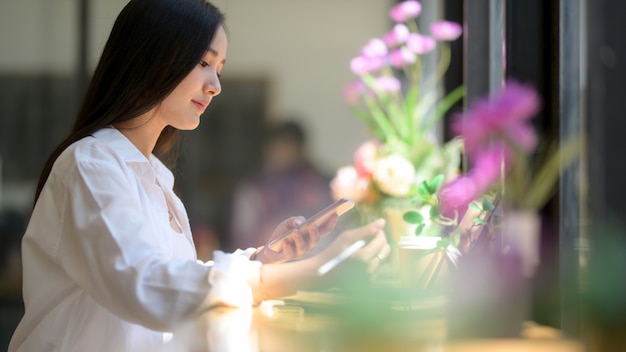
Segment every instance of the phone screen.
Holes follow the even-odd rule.
[[[280,250],[282,240],[283,240],[289,236],[296,233],[302,229],[304,230],[308,224],[313,223],[321,227],[331,216],[335,215],[340,216],[353,208],[355,204],[351,199],[345,197],[330,205],[314,215],[305,220],[305,222],[297,227],[291,229],[268,244],[269,248],[276,251]]]

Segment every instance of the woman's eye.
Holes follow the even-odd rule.
[[[202,67],[204,68],[209,66],[209,65],[206,61],[202,60],[199,63],[201,66]]]

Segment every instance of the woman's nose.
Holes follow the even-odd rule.
[[[217,75],[213,75],[211,78],[207,79],[203,88],[203,91],[207,94],[213,96],[219,95],[221,92],[221,84]]]

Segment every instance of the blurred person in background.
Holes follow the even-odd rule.
[[[264,138],[262,166],[258,172],[243,182],[235,189],[231,225],[231,240],[236,248],[255,247],[266,243],[277,221],[296,215],[311,216],[333,202],[330,187],[330,178],[318,169],[309,158],[307,148],[307,134],[302,124],[295,119],[285,119],[267,126]],[[320,250],[333,239],[331,235],[323,239],[316,249]]]
[[[22,243],[24,315],[11,339],[8,351],[154,351],[171,339],[171,332],[215,306],[249,307],[263,300],[295,293],[300,289],[323,287],[329,283],[327,275],[319,280],[317,269],[356,241],[364,240],[368,243],[330,274],[372,273],[390,251],[383,232],[384,221],[380,219],[364,226],[344,232],[324,251],[305,259],[295,260],[314,248],[321,236],[332,233],[337,220],[335,216],[320,227],[311,226],[284,241],[277,252],[265,246],[227,253],[216,251],[212,262],[205,263],[198,260],[186,209],[174,190],[174,174],[163,161],[176,161],[173,147],[179,130],[194,130],[210,101],[221,92],[220,76],[224,67],[228,43],[223,14],[206,0],[129,0],[116,19],[90,83],[73,127],[68,135],[52,153],[42,171],[35,194],[35,202]],[[272,231],[272,238],[303,223],[304,217],[294,216],[280,222]]]

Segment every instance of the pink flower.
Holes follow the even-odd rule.
[[[367,178],[371,178],[376,162],[380,145],[379,141],[371,140],[363,143],[359,146],[355,152],[354,157],[354,163],[357,174],[361,177]]]
[[[401,87],[401,82],[396,77],[386,76],[381,76],[375,79],[375,86],[377,90],[382,92],[391,93],[399,91]]]
[[[383,40],[388,47],[392,47],[400,45],[405,43],[409,36],[410,32],[408,28],[405,24],[401,23],[397,23],[392,30],[387,33],[383,38]]]
[[[344,197],[348,197],[354,201],[359,202],[363,200],[367,197],[370,184],[370,180],[359,176],[356,170],[353,166],[346,166],[338,169],[337,173],[330,183],[330,186],[333,198],[337,200]]]
[[[415,18],[421,13],[421,5],[418,1],[412,0],[408,0],[397,4],[390,9],[389,15],[395,22],[399,23],[404,22],[410,19]]]
[[[379,57],[375,57],[359,56],[352,59],[350,63],[351,71],[358,75],[375,72],[383,66],[384,60]]]
[[[344,87],[343,93],[344,99],[349,105],[356,105],[359,103],[361,94],[362,94],[365,88],[365,84],[359,79],[356,79]]]
[[[407,47],[414,53],[419,55],[424,54],[431,51],[435,48],[436,42],[432,37],[416,33],[411,33],[408,38],[406,42]]]
[[[388,59],[390,65],[397,68],[401,68],[408,65],[413,63],[416,61],[416,57],[415,53],[408,48],[404,46],[394,50],[389,54]]]
[[[537,144],[537,137],[529,121],[540,109],[540,100],[538,95],[534,90],[513,81],[508,81],[504,89],[499,93],[490,99],[478,101],[465,114],[457,115],[452,125],[453,132],[463,136],[466,150],[470,156],[474,155],[483,147],[493,142],[495,138],[509,145],[514,148],[518,148],[524,151],[533,151]]]
[[[445,41],[452,41],[458,38],[462,33],[462,28],[460,24],[454,22],[446,21],[434,21],[430,26],[430,31],[433,37],[438,40]]]
[[[378,38],[371,38],[368,42],[361,50],[361,55],[368,57],[383,57],[388,54],[388,49],[384,41]]]

